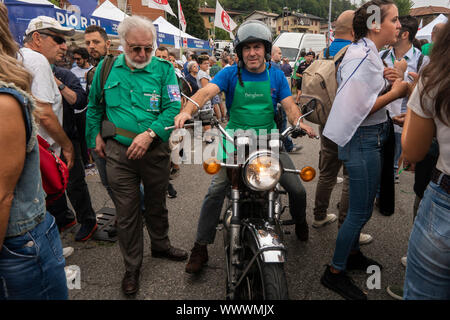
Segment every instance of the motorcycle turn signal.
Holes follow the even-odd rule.
[[[213,175],[219,172],[221,168],[221,164],[220,163],[217,159],[213,158],[209,158],[203,162],[203,167],[206,173]]]
[[[314,178],[316,174],[315,169],[309,166],[307,166],[303,168],[302,169],[300,172],[300,176],[303,181],[308,182],[314,179]]]

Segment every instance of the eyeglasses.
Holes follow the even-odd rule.
[[[138,54],[143,50],[148,54],[152,52],[153,51],[153,47],[152,45],[146,46],[130,45],[127,41],[127,43],[130,48],[134,53]]]
[[[54,35],[49,33],[41,32],[37,32],[40,34],[46,35],[50,37],[59,45],[65,43],[66,41],[63,37],[56,35]]]

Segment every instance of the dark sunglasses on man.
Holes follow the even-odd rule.
[[[56,35],[54,35],[49,33],[41,32],[37,32],[40,34],[46,35],[50,37],[59,45],[65,43],[66,41],[63,37]]]
[[[143,50],[148,54],[152,52],[153,51],[153,47],[152,45],[146,46],[130,45],[127,41],[127,43],[129,47],[134,53],[138,54]]]

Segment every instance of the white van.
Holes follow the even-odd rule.
[[[324,34],[301,33],[287,32],[283,32],[274,40],[273,45],[277,46],[281,49],[283,57],[287,57],[292,68],[300,56],[301,50],[305,50],[305,52],[313,51],[317,54],[321,52],[326,46],[326,39]]]

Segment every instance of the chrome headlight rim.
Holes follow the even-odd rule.
[[[273,152],[266,150],[259,150],[250,154],[248,158],[244,164],[242,172],[243,179],[245,183],[251,190],[256,191],[267,191],[272,189],[276,186],[280,179],[283,171],[282,165],[279,157],[275,157]],[[269,157],[273,160],[277,160],[279,169],[276,177],[273,181],[269,186],[261,188],[256,186],[250,182],[247,178],[247,170],[249,166],[252,162],[258,158],[264,156]]]

